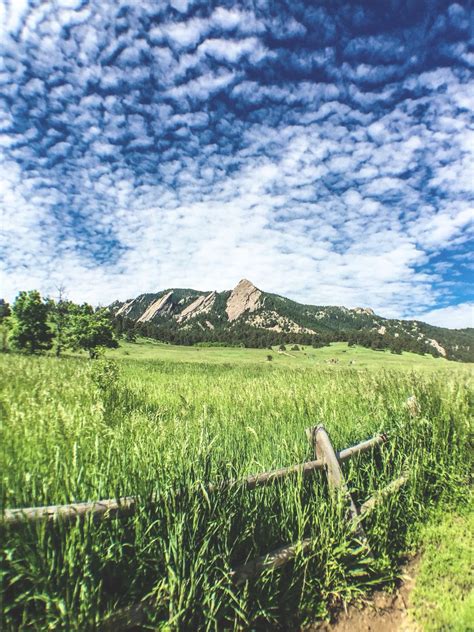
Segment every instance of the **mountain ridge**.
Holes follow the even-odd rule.
[[[371,308],[315,305],[299,303],[283,296],[262,291],[247,279],[242,279],[233,289],[221,292],[196,290],[189,288],[168,288],[156,293],[146,293],[123,302],[117,301],[109,306],[119,329],[126,330],[135,329],[138,333],[180,344],[211,343],[242,344],[246,346],[264,346],[287,343],[322,345],[335,340],[346,340],[351,344],[360,344],[374,348],[390,348],[397,353],[404,350],[428,353],[460,361],[474,361],[474,329],[452,329],[437,327],[415,320],[390,319],[377,315]]]

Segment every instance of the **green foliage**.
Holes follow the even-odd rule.
[[[118,384],[119,372],[118,364],[115,361],[102,358],[93,365],[90,372],[90,376],[92,380],[102,392],[109,392],[116,389]]]
[[[9,349],[8,340],[9,334],[11,327],[11,310],[9,305],[4,299],[0,299],[0,350],[3,352],[7,352]]]
[[[58,358],[64,349],[70,347],[70,325],[71,317],[76,307],[74,303],[63,299],[61,295],[57,301],[49,300],[49,320],[53,331],[55,347],[55,353]]]
[[[135,330],[133,329],[127,329],[125,332],[124,337],[127,342],[135,342],[137,338],[137,334]]]
[[[90,358],[98,358],[100,347],[116,348],[118,344],[114,334],[108,311],[104,309],[100,309],[94,310],[89,304],[84,304],[80,306],[75,306],[71,311],[68,323],[68,345],[73,349],[79,349],[88,351]]]
[[[265,363],[265,352],[260,352],[260,364],[195,364],[123,359],[118,366],[104,359],[91,363],[79,358],[0,356],[2,415],[0,463],[3,507],[42,505],[133,495],[138,496],[138,511],[130,518],[30,526],[2,530],[2,598],[4,629],[100,629],[101,620],[151,593],[158,599],[145,624],[152,630],[297,629],[327,615],[330,604],[358,596],[376,585],[392,585],[398,575],[398,563],[436,507],[462,503],[472,462],[468,439],[472,391],[467,373],[455,366],[438,373],[354,370],[341,368],[280,368],[277,361],[298,362],[285,355]],[[378,507],[365,524],[375,561],[371,561],[344,520],[344,507],[331,498],[321,473],[307,479],[296,476],[278,484],[248,492],[236,488],[208,494],[204,485],[308,460],[312,455],[303,429],[323,420],[338,451],[384,430],[391,441],[375,452],[362,454],[342,466],[358,504],[409,468],[410,482]],[[307,554],[299,553],[293,563],[246,586],[235,587],[229,570],[244,561],[308,536],[315,544]],[[408,395],[416,395],[421,413],[413,418],[405,403]],[[187,354],[220,354],[221,349],[189,349]],[[232,349],[227,352],[259,355],[257,351]]]
[[[9,317],[11,315],[11,311],[10,306],[4,299],[0,299],[0,321],[4,320],[4,319]]]
[[[13,306],[11,319],[8,316],[8,306],[4,301],[0,301],[0,334],[2,341],[2,350],[7,350],[7,335],[11,328],[10,339],[14,348],[31,353],[51,348],[54,339],[58,358],[65,348],[88,351],[90,358],[98,358],[104,348],[116,348],[118,343],[115,337],[109,310],[103,309],[95,309],[88,304],[78,305],[61,297],[57,302],[50,299],[43,301],[38,290],[28,292],[20,292]],[[128,326],[126,338],[129,342],[135,340],[135,334]]]
[[[12,308],[12,321],[10,338],[13,347],[17,349],[31,354],[51,348],[52,344],[53,334],[48,325],[48,305],[43,301],[39,292],[34,290],[27,292],[20,292],[16,298]]]

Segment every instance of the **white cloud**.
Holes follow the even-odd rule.
[[[411,318],[423,321],[436,326],[454,328],[456,329],[469,327],[474,329],[474,303],[462,303],[457,305],[452,305],[447,307],[436,309],[423,313],[418,316]]]
[[[223,38],[213,38],[205,40],[198,48],[198,54],[200,58],[204,55],[210,55],[219,60],[225,60],[231,62],[235,62],[245,55],[250,54],[254,61],[258,61],[265,56],[265,49],[261,44],[257,38],[246,38],[239,40],[231,40]]]
[[[29,0],[10,0],[10,2],[4,2],[0,3],[0,36],[5,37],[9,33],[16,34],[20,28],[22,24],[28,9]]]
[[[170,23],[161,27],[161,31],[168,39],[172,43],[177,44],[181,47],[185,47],[196,46],[208,28],[208,21],[200,18],[194,18],[185,22]]]
[[[167,92],[168,95],[178,100],[186,97],[197,98],[203,100],[209,97],[210,94],[225,88],[234,80],[235,73],[225,71],[217,74],[211,73],[203,75],[184,84],[170,88]]]

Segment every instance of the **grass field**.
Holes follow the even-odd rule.
[[[460,632],[473,629],[474,615],[474,590],[472,577],[473,569],[474,534],[474,513],[471,501],[454,513],[439,512],[422,530],[421,536],[422,548],[422,557],[413,595],[411,599],[413,607],[412,618],[427,632],[433,632],[441,630],[449,630]]]
[[[182,346],[166,344],[151,340],[141,339],[134,343],[122,343],[119,349],[107,351],[107,357],[118,359],[130,358],[144,360],[157,360],[170,362],[209,363],[216,364],[229,363],[233,364],[262,363],[295,368],[308,368],[325,366],[332,360],[337,360],[337,367],[368,368],[391,368],[437,370],[444,368],[452,368],[456,370],[469,370],[465,365],[429,355],[422,356],[414,353],[392,354],[389,350],[375,351],[361,347],[350,347],[344,342],[337,343],[318,349],[307,346],[300,347],[300,351],[292,351],[292,345],[288,345],[284,354],[278,352],[278,346],[271,349],[249,349],[245,348]],[[272,360],[268,362],[268,355],[272,355]]]
[[[74,502],[134,494],[141,499],[135,516],[95,523],[90,518],[72,525],[38,524],[12,529],[1,527],[5,553],[2,559],[3,628],[93,630],[118,609],[153,594],[157,606],[148,614],[148,630],[293,629],[327,616],[333,603],[354,598],[375,586],[394,584],[402,556],[422,542],[425,526],[442,509],[450,516],[466,501],[471,458],[469,444],[472,392],[470,367],[428,357],[388,354],[334,345],[327,349],[291,352],[295,358],[264,350],[174,347],[141,341],[107,353],[109,359],[91,362],[83,358],[0,356],[2,429],[1,434],[2,507],[12,507]],[[362,454],[343,467],[358,503],[408,469],[410,482],[381,505],[365,523],[373,559],[343,519],[343,506],[331,499],[321,472],[310,479],[293,478],[277,485],[248,492],[237,489],[208,494],[202,485],[307,460],[312,455],[303,430],[324,421],[337,450],[383,431],[389,432],[392,440],[378,452]],[[242,587],[234,587],[229,573],[233,566],[287,543],[310,537],[315,542],[309,554],[299,554],[293,563]],[[413,418],[405,404],[410,394],[417,397],[421,413]],[[422,621],[424,613],[419,607],[416,614]],[[325,363],[336,356],[338,364]]]

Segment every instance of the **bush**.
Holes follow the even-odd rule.
[[[119,367],[116,361],[101,358],[96,362],[91,364],[91,370],[90,374],[92,380],[100,390],[106,392],[114,389],[117,387],[119,376]]]

